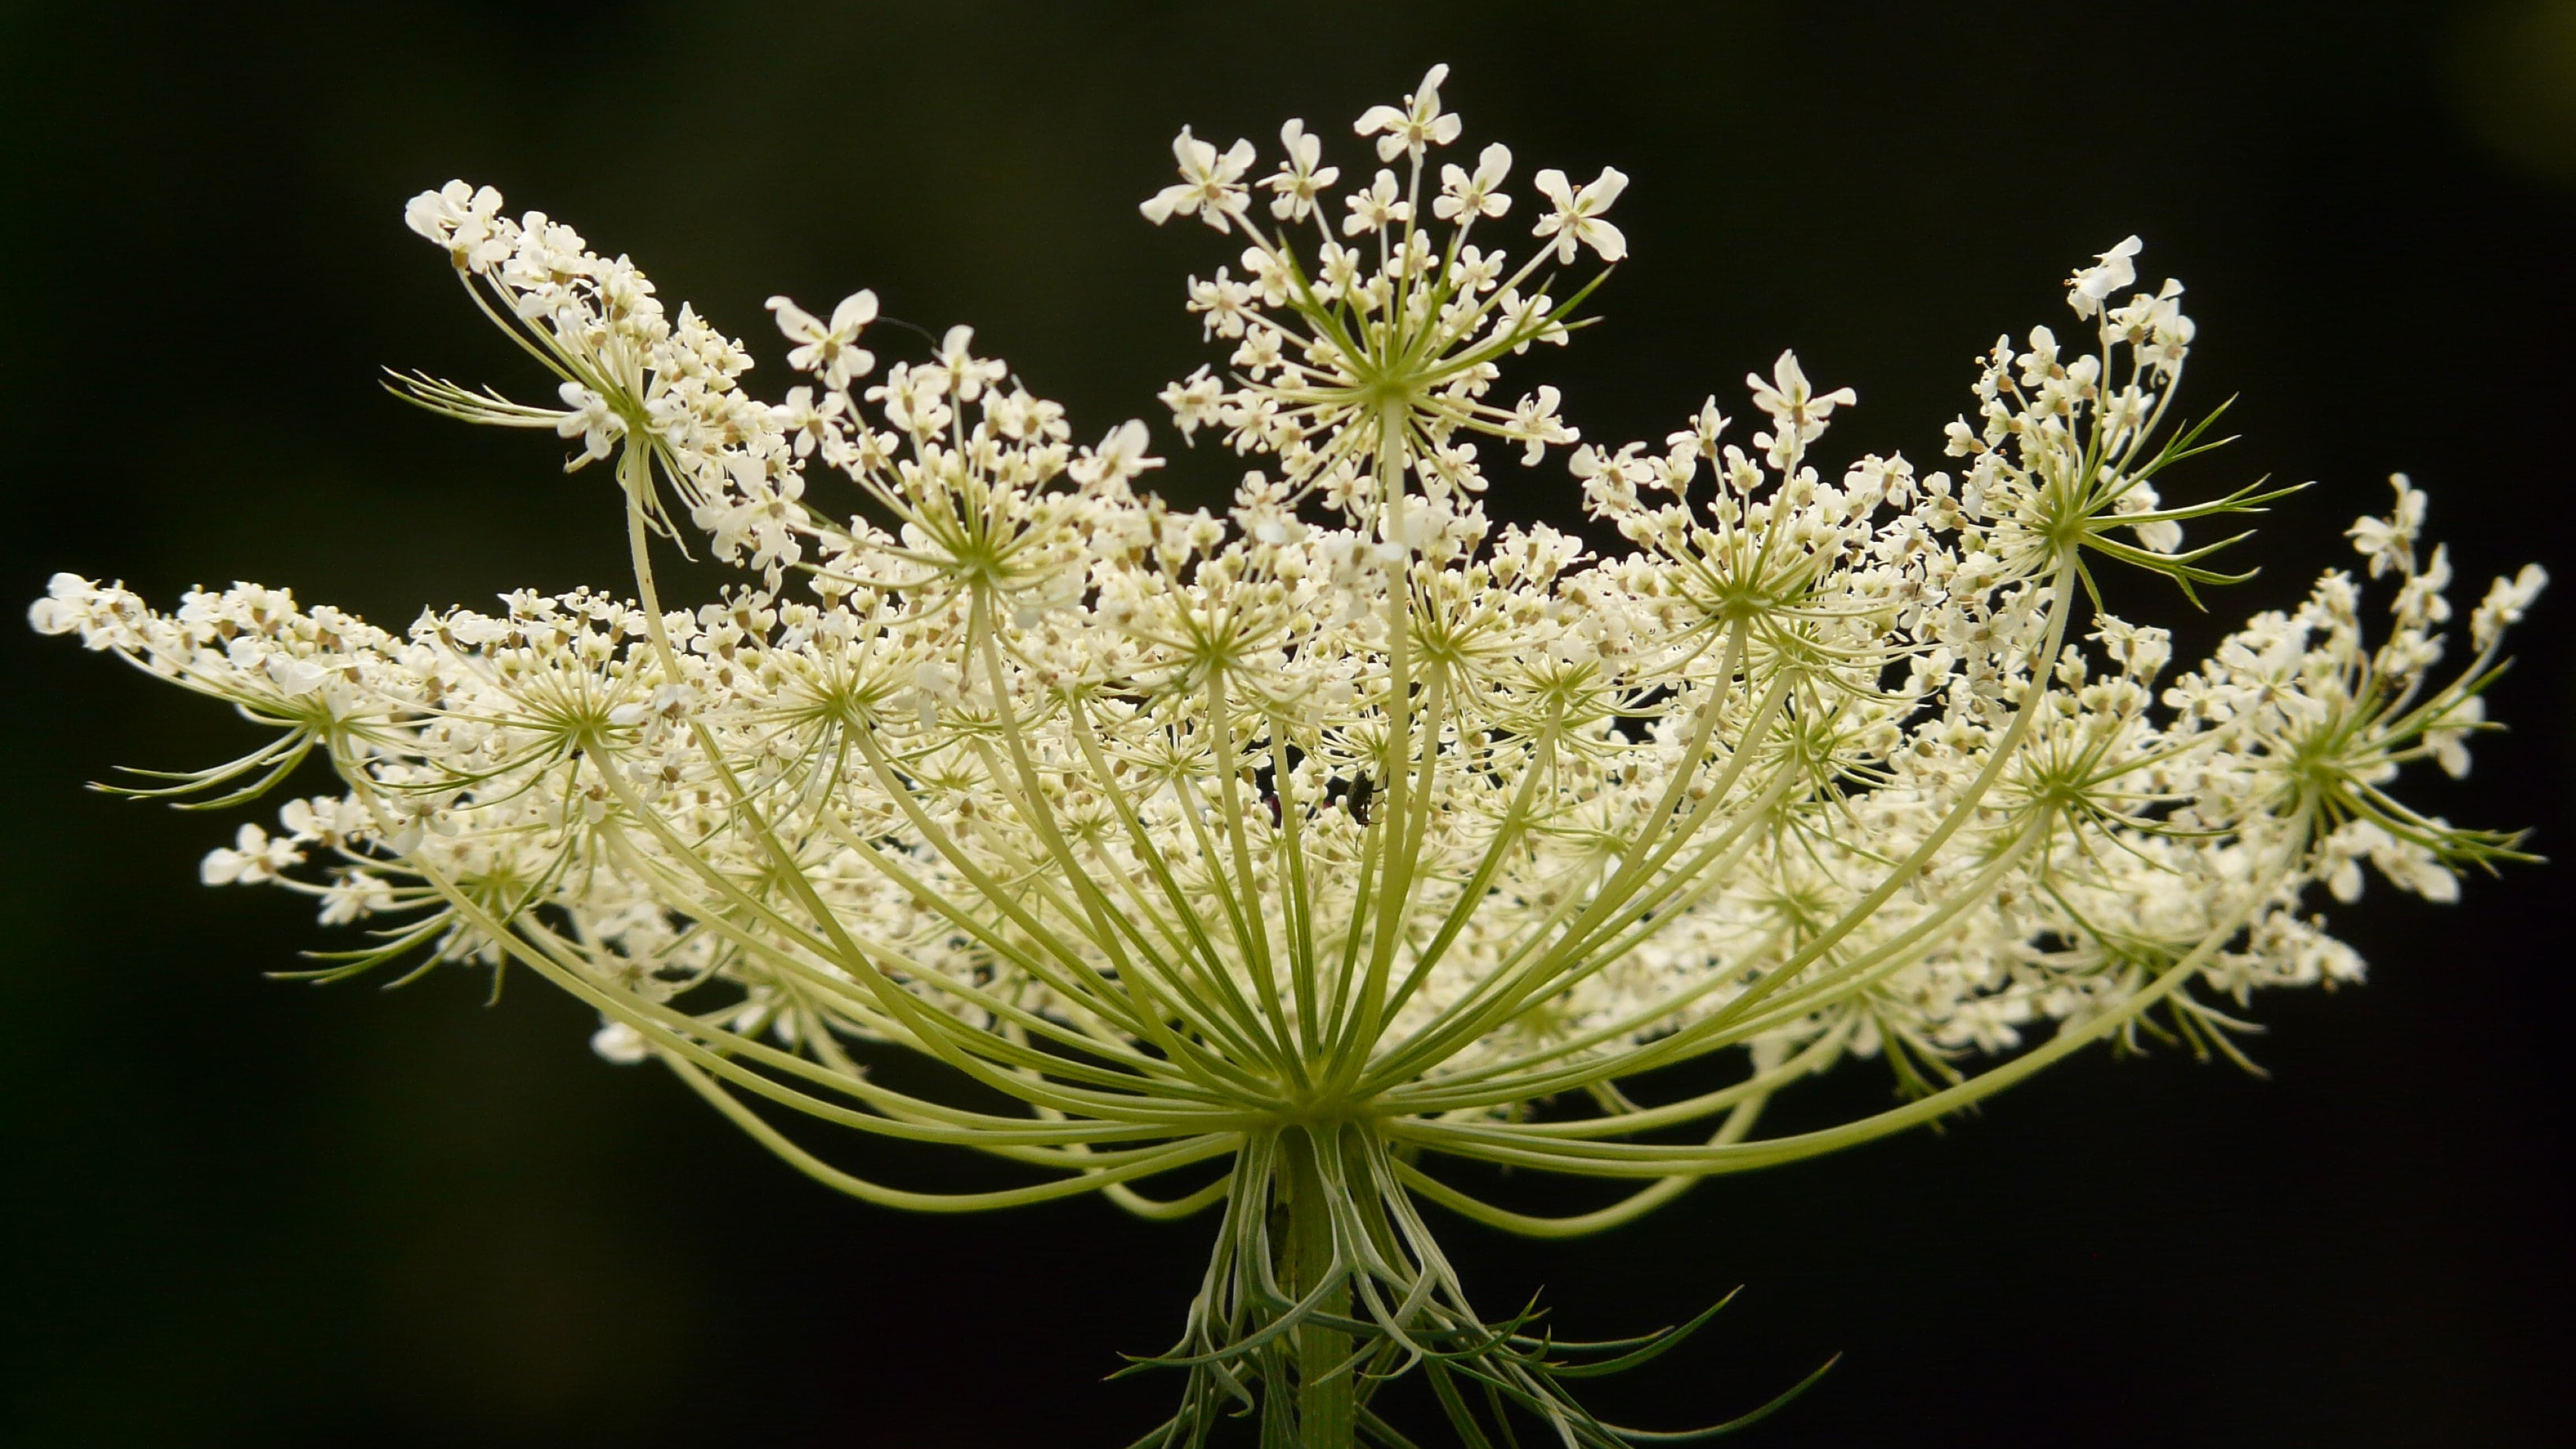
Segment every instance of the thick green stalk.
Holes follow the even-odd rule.
[[[1289,1289],[1302,1300],[1328,1280],[1336,1280],[1317,1307],[1319,1313],[1345,1318],[1350,1310],[1350,1293],[1335,1251],[1329,1186],[1321,1167],[1321,1154],[1337,1150],[1330,1128],[1283,1133],[1289,1223],[1288,1246]],[[1353,1351],[1349,1333],[1308,1323],[1296,1329],[1297,1415],[1300,1449],[1354,1449],[1356,1428],[1355,1376],[1344,1364]]]

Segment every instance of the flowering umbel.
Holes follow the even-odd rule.
[[[1259,1415],[1265,1445],[1403,1444],[1370,1405],[1383,1382],[1417,1368],[1464,1436],[1523,1412],[1571,1446],[1630,1442],[1574,1403],[1562,1380],[1652,1354],[1668,1336],[1585,1349],[1472,1307],[1419,1204],[1527,1235],[1581,1234],[1636,1218],[1704,1177],[1796,1160],[1937,1119],[2096,1041],[2162,1037],[2225,1053],[2254,988],[2356,981],[2363,963],[2310,912],[2316,887],[2349,901],[2369,864],[2398,889],[2449,901],[2461,869],[2514,855],[2515,839],[2424,816],[2390,793],[2410,761],[2462,773],[2503,639],[2544,582],[2537,567],[2497,582],[2468,619],[2467,662],[2446,670],[2449,562],[2419,541],[2424,496],[2399,477],[2393,512],[2353,527],[2369,579],[2329,572],[2295,612],[2262,614],[2167,683],[2168,634],[2104,612],[2095,571],[2126,564],[2195,588],[2225,580],[2185,525],[2260,508],[2266,492],[2169,503],[2169,469],[2213,445],[2173,407],[2194,333],[2175,283],[2139,288],[2132,237],[2072,277],[2076,336],[1996,340],[1936,472],[1891,453],[1827,476],[1816,450],[1854,393],[1816,387],[1791,353],[1747,381],[1757,422],[1740,436],[1714,397],[1661,442],[1585,443],[1548,387],[1496,392],[1515,356],[1563,342],[1626,239],[1608,217],[1628,178],[1536,172],[1531,206],[1500,144],[1464,160],[1436,67],[1411,96],[1359,119],[1377,167],[1345,179],[1301,121],[1283,127],[1276,169],[1183,132],[1147,220],[1195,219],[1243,245],[1187,302],[1228,356],[1164,390],[1179,435],[1217,439],[1248,465],[1227,516],[1177,511],[1136,486],[1161,461],[1134,420],[1081,447],[1064,415],[954,327],[928,359],[877,364],[868,291],[820,313],[772,298],[800,382],[773,404],[746,392],[747,350],[559,222],[457,181],[408,208],[486,315],[558,376],[547,406],[404,376],[398,394],[449,416],[553,432],[617,484],[635,592],[514,593],[499,612],[431,611],[399,633],[247,583],[155,612],[126,590],[62,574],[30,616],[275,729],[261,750],[144,793],[232,806],[327,757],[342,792],[294,800],[205,859],[207,883],[273,883],[376,935],[306,975],[517,965],[598,1009],[600,1055],[661,1063],[769,1148],[830,1186],[886,1207],[973,1211],[1094,1192],[1155,1219],[1219,1210],[1215,1254],[1169,1363],[1186,1373],[1180,1408],[1140,1444],[1200,1444],[1231,1411]],[[780,1123],[796,1114],[867,1134],[976,1149],[1027,1168],[1026,1186],[951,1195],[887,1185],[828,1162]],[[1840,1126],[1767,1137],[1756,1129],[1772,1098],[1855,1057],[1883,1061],[1908,1100]],[[1538,465],[1557,449],[1612,549],[1486,513],[1490,466]],[[1539,1217],[1469,1195],[1443,1172],[1457,1160],[1625,1181],[1625,1197],[1580,1217]],[[713,604],[666,608],[649,559],[653,533],[694,534],[744,576]],[[965,1091],[948,1101],[880,1084],[866,1063],[890,1051],[933,1057]],[[2385,582],[2388,619],[2366,629],[2364,594]]]

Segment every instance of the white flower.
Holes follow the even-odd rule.
[[[986,386],[1003,380],[1008,374],[1007,364],[997,359],[978,359],[972,355],[973,327],[961,324],[950,327],[941,341],[932,369],[923,369],[924,386],[952,392],[960,402],[973,403],[981,397]]]
[[[1322,138],[1305,133],[1302,120],[1293,119],[1285,123],[1280,134],[1284,156],[1277,172],[1260,183],[1275,192],[1271,207],[1273,216],[1283,221],[1302,221],[1315,210],[1320,193],[1338,181],[1339,168],[1320,165]]]
[[[834,309],[828,325],[806,312],[784,296],[772,296],[767,302],[783,335],[798,345],[788,353],[788,365],[795,370],[818,374],[830,389],[845,390],[853,380],[871,373],[876,362],[872,353],[854,345],[862,332],[878,315],[878,299],[872,290],[863,289],[843,299]]]
[[[566,464],[566,471],[575,471],[589,463],[610,456],[615,442],[626,433],[626,421],[612,409],[603,395],[578,382],[566,381],[559,386],[559,395],[567,408],[555,424],[556,434],[567,439],[580,438],[584,450]]]
[[[1552,211],[1537,222],[1532,234],[1541,239],[1555,238],[1555,254],[1561,264],[1573,261],[1578,243],[1589,247],[1606,263],[1615,263],[1627,255],[1624,236],[1617,227],[1599,218],[1623,192],[1629,178],[1615,168],[1605,167],[1599,176],[1575,193],[1563,172],[1552,167],[1537,172],[1533,184],[1552,204]]]
[[[310,661],[280,653],[269,655],[263,662],[263,671],[284,697],[292,700],[319,690],[329,676],[328,670]]]
[[[1476,170],[1472,175],[1454,163],[1442,167],[1442,193],[1433,203],[1434,215],[1445,222],[1480,216],[1497,218],[1507,213],[1512,199],[1498,190],[1509,171],[1512,155],[1507,147],[1499,143],[1487,146],[1480,155]]]
[[[1571,333],[1553,314],[1554,300],[1543,293],[1524,298],[1515,288],[1505,288],[1493,304],[1491,335],[1496,340],[1511,339],[1514,355],[1525,353],[1530,345],[1537,342],[1565,345]]]
[[[1791,349],[1784,350],[1775,361],[1773,378],[1767,381],[1756,374],[1747,374],[1746,381],[1756,406],[1774,420],[1776,437],[1757,438],[1757,442],[1769,449],[1773,467],[1786,467],[1789,460],[1822,435],[1835,407],[1857,403],[1856,394],[1849,386],[1816,395]]]
[[[2455,703],[2437,722],[2426,729],[2424,737],[2427,746],[2444,772],[2453,778],[2463,778],[2470,772],[2471,760],[2466,741],[2485,719],[2485,702],[2482,696],[2471,695]]]
[[[1409,152],[1418,156],[1428,144],[1446,146],[1454,141],[1464,126],[1457,114],[1441,112],[1438,91],[1450,71],[1446,64],[1432,65],[1415,92],[1407,95],[1401,108],[1380,104],[1367,109],[1353,128],[1360,137],[1377,136],[1376,148],[1379,161],[1390,162]]]
[[[445,247],[458,268],[480,272],[511,254],[511,245],[507,229],[496,225],[502,195],[490,186],[475,188],[460,180],[452,180],[439,190],[421,193],[406,207],[405,222],[414,232]]]
[[[1557,414],[1561,398],[1559,389],[1543,384],[1532,394],[1522,399],[1515,409],[1508,435],[1525,443],[1522,461],[1525,466],[1534,466],[1544,455],[1545,448],[1550,445],[1569,445],[1579,441],[1579,432],[1563,423]]]
[[[1149,455],[1150,435],[1141,420],[1129,420],[1110,432],[1098,447],[1075,459],[1066,470],[1072,478],[1086,487],[1118,489],[1146,471],[1163,466],[1164,460]]]
[[[2548,574],[2539,564],[2526,564],[2511,580],[2498,577],[2472,616],[2472,644],[2482,652],[2492,647],[2506,628],[2521,621],[2530,606],[2546,586]]]
[[[1344,235],[1353,236],[1382,232],[1391,226],[1400,226],[1409,221],[1412,215],[1411,205],[1403,196],[1400,184],[1392,171],[1381,169],[1376,174],[1371,186],[1346,198],[1347,215],[1342,226]]]
[[[1231,279],[1221,267],[1213,280],[1203,282],[1194,277],[1189,280],[1189,311],[1204,315],[1205,335],[1236,338],[1244,335],[1248,320],[1256,315],[1251,306],[1253,294],[1250,287]]]
[[[1675,456],[1692,455],[1704,460],[1714,461],[1718,457],[1717,440],[1731,422],[1718,409],[1715,396],[1711,394],[1685,428],[1667,435],[1666,441],[1669,452]]]
[[[2393,570],[2402,574],[2411,574],[2415,567],[2415,548],[2425,517],[2425,494],[2413,487],[2406,474],[2393,474],[2390,479],[2396,501],[2388,518],[2365,517],[2355,522],[2347,532],[2356,550],[2369,560],[2369,576],[2376,578]]]
[[[797,457],[808,457],[817,447],[837,439],[839,420],[848,402],[847,394],[837,391],[827,392],[819,404],[813,399],[813,388],[800,385],[789,389],[784,402],[777,411],[778,422],[791,439]]]
[[[1579,446],[1569,460],[1569,471],[1582,484],[1589,514],[1614,516],[1634,511],[1639,504],[1638,487],[1652,476],[1650,461],[1640,456],[1644,445],[1633,442],[1610,454],[1592,445]]]
[[[256,884],[276,879],[304,859],[287,838],[271,838],[258,824],[246,823],[238,827],[234,847],[213,849],[201,862],[200,875],[205,885]]]
[[[1198,428],[1212,424],[1218,419],[1223,386],[1220,380],[1210,375],[1206,367],[1200,367],[1187,382],[1168,384],[1159,397],[1174,412],[1174,420],[1185,440],[1191,439]]]
[[[649,1040],[633,1027],[623,1021],[605,1020],[589,1041],[593,1051],[603,1059],[615,1064],[634,1065],[650,1059],[653,1049]]]
[[[1175,215],[1199,215],[1211,227],[1222,232],[1248,205],[1248,191],[1239,179],[1256,156],[1251,142],[1239,138],[1221,157],[1211,143],[1196,140],[1185,126],[1172,146],[1182,179],[1139,205],[1145,219],[1159,226]]]
[[[2069,282],[2069,305],[2078,317],[2092,317],[2111,294],[2135,283],[2135,272],[2131,261],[2142,249],[2141,238],[2132,235],[2096,257],[2097,265],[2077,271]]]
[[[318,923],[327,926],[347,925],[397,909],[398,899],[384,880],[366,871],[351,871],[323,886],[319,895],[321,906],[317,913]]]

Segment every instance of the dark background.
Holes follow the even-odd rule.
[[[2058,279],[2131,230],[2150,278],[2184,275],[2202,334],[2189,385],[2202,408],[2239,391],[2239,443],[2179,489],[2196,497],[2266,473],[2320,484],[2266,523],[2263,578],[2219,597],[2221,618],[2293,601],[2400,467],[2428,487],[2468,605],[2491,575],[2539,555],[2570,582],[2567,382],[2576,215],[2576,4],[1979,5],[1431,6],[422,4],[195,6],[0,4],[0,375],[13,506],[0,594],[31,599],[54,568],[122,578],[164,602],[190,582],[253,578],[400,625],[420,606],[624,579],[613,502],[598,476],[560,477],[552,439],[476,432],[402,409],[375,388],[380,363],[538,391],[398,217],[411,193],[461,174],[564,218],[754,344],[769,395],[786,385],[760,299],[777,290],[821,306],[862,284],[926,327],[964,320],[1094,437],[1204,357],[1180,285],[1233,253],[1192,223],[1157,232],[1138,221],[1182,122],[1221,142],[1302,114],[1364,176],[1347,120],[1446,58],[1470,146],[1508,139],[1521,170],[1625,168],[1634,259],[1597,299],[1605,324],[1523,375],[1562,383],[1589,438],[1656,437],[1785,345],[1864,400],[1830,445],[1934,458],[1983,344],[2062,316]],[[595,1061],[584,1012],[521,979],[494,1009],[463,971],[393,994],[265,981],[318,933],[283,894],[199,889],[194,862],[233,827],[82,792],[115,767],[221,759],[246,727],[63,643],[0,630],[9,668],[0,1267],[15,1335],[0,1433],[25,1445],[1116,1445],[1153,1422],[1176,1385],[1098,1377],[1176,1334],[1212,1224],[1140,1225],[1093,1201],[960,1220],[904,1216],[836,1198],[765,1157],[659,1074]],[[2474,882],[2457,908],[2373,895],[2338,919],[2374,965],[2367,989],[2263,1001],[2265,1082],[2179,1057],[2082,1059],[1948,1130],[1706,1187],[1645,1225],[1577,1245],[1523,1245],[1453,1221],[1452,1248],[1490,1308],[1545,1285],[1569,1334],[1636,1331],[1748,1285],[1697,1346],[1596,1396],[1606,1410],[1667,1425],[1746,1409],[1839,1349],[1841,1367],[1747,1445],[2561,1444],[2569,1409],[2566,878],[2554,865]],[[2528,625],[2473,778],[2418,787],[2430,807],[2568,851],[2572,662],[2562,595]],[[1562,513],[1571,488],[1556,465],[1497,485],[1503,517]],[[2126,581],[2123,609],[2211,637],[2179,601]],[[1165,473],[1175,494],[1224,485],[1229,461],[1202,450]],[[875,1153],[887,1176],[963,1185],[971,1166]],[[1886,1100],[1865,1069],[1833,1089],[1847,1111]]]

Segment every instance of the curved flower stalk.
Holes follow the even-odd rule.
[[[1742,441],[1714,398],[1661,443],[1584,443],[1546,386],[1500,402],[1514,357],[1565,340],[1626,240],[1606,217],[1626,178],[1536,174],[1542,214],[1515,213],[1505,147],[1459,162],[1436,68],[1412,96],[1360,118],[1381,169],[1349,190],[1299,121],[1283,128],[1277,170],[1184,133],[1148,220],[1197,219],[1243,247],[1187,304],[1230,355],[1164,391],[1181,437],[1217,437],[1249,466],[1228,516],[1177,512],[1135,486],[1161,464],[1140,421],[1089,445],[960,326],[927,358],[875,367],[866,291],[821,315],[772,299],[801,381],[774,404],[747,394],[748,351],[561,224],[458,182],[410,207],[478,306],[561,382],[552,406],[406,376],[399,395],[465,420],[553,431],[615,479],[632,548],[634,599],[588,590],[426,614],[398,633],[252,585],[194,593],[163,614],[121,588],[61,575],[31,616],[278,731],[254,754],[145,792],[237,804],[324,754],[342,792],[295,800],[206,859],[208,882],[277,884],[375,936],[305,975],[471,964],[533,972],[598,1009],[602,1056],[660,1062],[769,1148],[829,1186],[887,1207],[962,1212],[1096,1192],[1148,1218],[1222,1209],[1216,1248],[1178,1347],[1182,1406],[1141,1444],[1198,1444],[1231,1412],[1258,1415],[1264,1444],[1404,1443],[1369,1406],[1384,1381],[1418,1368],[1469,1443],[1521,1412],[1570,1445],[1631,1441],[1578,1407],[1565,1381],[1653,1356],[1671,1335],[1584,1347],[1473,1308],[1419,1204],[1543,1237],[1615,1227],[1714,1175],[1800,1160],[1950,1114],[2094,1041],[2161,1038],[2224,1054],[2254,988],[2357,981],[2363,965],[2309,910],[2317,886],[2350,900],[2368,862],[2397,888],[2448,901],[2461,869],[2513,856],[2516,838],[2449,826],[2390,793],[2414,760],[2463,772],[2504,635],[2542,586],[2536,567],[2496,584],[2469,619],[2467,661],[2446,671],[2449,564],[2420,543],[2422,493],[2352,530],[2391,616],[2366,632],[2362,581],[2329,572],[2297,611],[2260,615],[2167,685],[2168,635],[2104,611],[2096,572],[2122,564],[2195,586],[2224,580],[2192,530],[2275,495],[2167,502],[2168,470],[2214,445],[2173,407],[2194,332],[2174,283],[2139,289],[2131,238],[2072,278],[2076,339],[1997,340],[1937,471],[1873,454],[1829,478],[1816,450],[1853,393],[1815,388],[1790,353],[1747,382],[1758,423]],[[997,1155],[1029,1170],[1025,1186],[951,1195],[880,1182],[828,1161],[781,1123],[797,1119]],[[1486,514],[1489,454],[1533,466],[1557,449],[1613,548]],[[1885,1062],[1909,1100],[1825,1130],[1762,1135],[1771,1099],[1855,1058]],[[1616,1180],[1624,1195],[1589,1214],[1535,1217],[1457,1186],[1458,1161]],[[744,567],[743,583],[696,609],[661,600],[647,544],[657,529]],[[964,1091],[953,1101],[882,1085],[866,1064],[887,1051],[935,1057]]]

